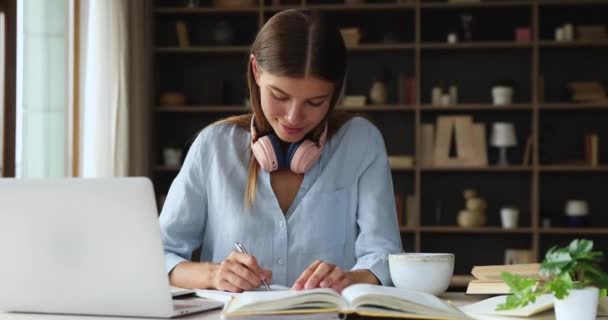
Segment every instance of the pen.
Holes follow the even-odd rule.
[[[238,241],[234,243],[237,250],[241,253],[248,254],[247,250],[245,248],[242,244],[242,243]],[[263,285],[264,285],[267,290],[267,291],[271,291],[270,287],[269,286],[265,280],[262,280]]]

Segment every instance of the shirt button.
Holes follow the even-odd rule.
[[[284,228],[285,226],[285,224],[282,220],[279,224],[280,228]]]
[[[283,264],[283,259],[281,258],[280,257],[277,261],[278,264],[281,265]]]

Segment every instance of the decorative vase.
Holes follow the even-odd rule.
[[[386,102],[386,98],[387,94],[385,84],[380,81],[377,80],[373,82],[369,92],[370,100],[372,103],[378,105],[387,103]]]
[[[465,210],[461,210],[458,215],[457,221],[459,226],[464,227],[476,227],[483,226],[486,221],[486,217],[482,212],[476,211]]]

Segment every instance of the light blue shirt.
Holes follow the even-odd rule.
[[[291,286],[308,266],[316,260],[332,263],[345,270],[368,269],[385,285],[391,285],[388,264],[388,254],[402,252],[391,175],[384,143],[380,131],[364,118],[353,118],[343,125],[327,142],[319,160],[305,175],[299,190],[287,213],[283,214],[270,183],[270,174],[260,168],[258,179],[255,204],[249,209],[245,209],[244,196],[247,183],[251,134],[233,124],[214,124],[203,130],[191,146],[182,168],[170,188],[160,218],[167,273],[180,262],[191,259],[191,252],[202,245],[201,261],[220,263],[235,249],[234,242],[241,241],[250,254],[255,256],[261,267],[272,271],[272,284]]]

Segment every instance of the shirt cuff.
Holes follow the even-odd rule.
[[[388,264],[388,259],[381,257],[379,258],[358,259],[360,260],[351,268],[351,272],[353,270],[367,269],[380,281],[380,285],[387,286],[393,286],[392,279],[391,280]]]
[[[167,274],[171,272],[176,265],[180,263],[188,260],[176,254],[171,252],[167,252],[166,254],[165,252],[165,265]]]

